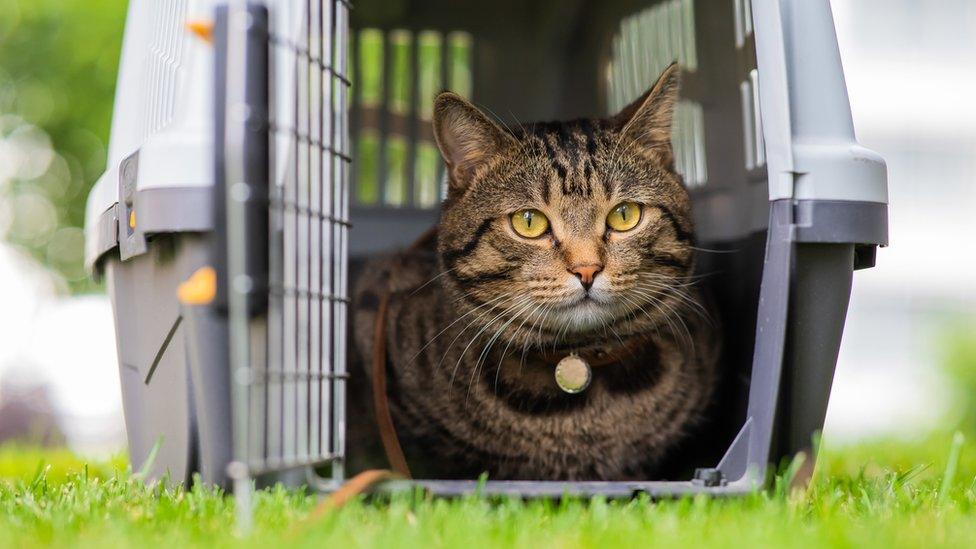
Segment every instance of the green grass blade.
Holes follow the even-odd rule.
[[[143,480],[147,478],[154,464],[160,449],[163,443],[163,438],[161,435],[154,444],[149,454],[138,472],[132,475],[132,478]]]
[[[940,505],[945,504],[948,499],[951,488],[959,466],[959,461],[965,438],[962,432],[958,431],[954,435],[952,441],[946,467],[940,487],[938,501]]]

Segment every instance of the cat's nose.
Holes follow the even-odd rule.
[[[603,264],[592,263],[590,264],[583,264],[570,267],[569,271],[577,277],[585,290],[589,290],[597,274],[603,270]]]

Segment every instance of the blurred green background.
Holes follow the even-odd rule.
[[[104,169],[118,62],[127,1],[123,0],[0,0],[0,237],[28,251],[35,258],[61,276],[67,288],[82,292],[94,288],[83,269],[83,229],[85,201],[89,190]]]

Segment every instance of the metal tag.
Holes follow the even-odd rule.
[[[591,367],[586,361],[576,354],[572,354],[559,361],[555,369],[555,380],[560,389],[567,393],[574,394],[584,391],[590,384],[592,377]]]

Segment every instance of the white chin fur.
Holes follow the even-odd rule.
[[[551,325],[570,332],[580,332],[603,328],[614,321],[614,316],[610,307],[591,297],[591,298],[552,312],[547,322]]]
[[[568,277],[565,284],[566,290],[571,296],[566,299],[562,305],[548,312],[545,324],[550,327],[569,333],[575,333],[586,332],[612,325],[618,312],[618,308],[609,292],[609,283],[602,277],[597,277],[588,294],[583,289],[575,277]]]

